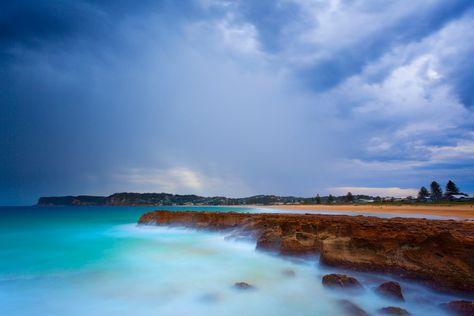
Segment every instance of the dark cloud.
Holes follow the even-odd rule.
[[[377,31],[369,38],[364,38],[359,42],[334,53],[329,57],[322,60],[318,60],[312,67],[302,69],[300,73],[305,77],[310,87],[316,91],[324,91],[333,87],[345,80],[346,78],[361,72],[363,68],[373,61],[379,58],[395,46],[405,43],[416,42],[436,32],[449,22],[458,18],[474,7],[471,1],[456,1],[442,2],[433,7],[427,6],[425,10],[414,12],[396,21],[392,24],[380,24]],[[334,37],[334,41],[341,40]]]
[[[99,12],[85,2],[81,1],[29,1],[22,0],[13,2],[3,2],[0,6],[0,37],[2,45],[8,47],[16,45],[36,45],[53,40],[59,40],[69,37],[90,32],[90,30],[99,28]]]
[[[332,20],[312,21],[311,15],[328,9],[327,3],[310,12],[301,2],[247,1],[236,2],[200,1],[121,1],[21,1],[0,4],[0,87],[0,119],[0,203],[32,203],[40,195],[71,194],[105,194],[125,190],[158,191],[167,189],[182,193],[242,195],[264,193],[311,195],[338,186],[396,186],[415,187],[427,177],[455,175],[461,187],[472,182],[472,174],[466,172],[473,164],[468,158],[472,145],[470,113],[456,101],[472,104],[471,44],[467,41],[468,33],[446,28],[451,22],[469,28],[468,1],[435,2],[422,11],[407,11],[378,28],[364,29],[337,38],[313,39],[313,32],[338,30]],[[363,11],[378,21],[391,16],[379,2],[351,2],[341,2],[341,10]],[[455,55],[445,54],[442,47],[455,47]],[[430,111],[425,111],[417,103],[430,104]],[[460,162],[452,163],[451,151]],[[414,128],[416,122],[425,129]]]
[[[12,2],[1,2],[0,7],[0,38],[1,48],[6,49],[18,46],[44,46],[51,42],[61,42],[84,38],[98,42],[114,34],[117,24],[126,19],[151,14],[161,14],[160,18],[170,23],[175,23],[180,19],[192,17],[203,13],[193,1],[177,1],[165,0],[155,1],[149,0],[134,2],[126,0],[112,1],[97,0],[61,1],[47,0],[43,1],[25,0],[20,0]]]

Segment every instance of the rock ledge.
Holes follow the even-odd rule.
[[[387,219],[375,217],[307,214],[263,214],[177,211],[153,211],[141,216],[138,223],[148,225],[171,225],[210,230],[229,231],[235,237],[250,237],[256,239],[257,249],[272,251],[286,255],[303,255],[319,253],[322,264],[363,271],[385,272],[404,278],[414,279],[440,290],[470,294],[474,294],[474,228],[474,223],[449,220],[433,220],[406,218],[397,218]]]

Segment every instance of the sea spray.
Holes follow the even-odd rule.
[[[256,251],[255,243],[226,239],[226,234],[175,228],[140,226],[135,224],[139,215],[144,212],[144,208],[73,208],[42,209],[24,214],[14,209],[15,216],[7,216],[9,222],[0,224],[0,237],[3,242],[0,247],[0,315],[128,315],[132,314],[151,315],[331,315],[342,315],[339,299],[347,299],[370,313],[375,313],[377,309],[395,304],[409,311],[414,315],[446,315],[437,305],[452,299],[414,283],[401,282],[406,301],[402,303],[395,303],[377,295],[373,288],[390,278],[382,275],[349,272],[320,266],[315,258],[294,260]],[[322,275],[333,272],[351,273],[363,284],[364,290],[357,295],[325,289],[321,283]],[[246,282],[255,288],[251,291],[239,291],[234,288],[235,282]]]

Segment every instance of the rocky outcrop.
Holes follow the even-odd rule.
[[[474,315],[474,302],[470,301],[463,300],[460,300],[456,301],[452,301],[448,303],[440,305],[444,308],[444,309],[450,312],[454,315],[465,316],[470,316]]]
[[[403,296],[401,287],[399,283],[394,281],[390,281],[382,284],[378,287],[377,286],[376,292],[380,295],[393,300],[400,301],[404,301],[404,297]]]
[[[462,292],[474,295],[474,223],[449,220],[435,220],[400,218],[385,219],[373,217],[332,215],[300,214],[261,214],[172,211],[156,211],[144,214],[139,220],[139,224],[173,225],[212,230],[228,230],[235,237],[243,236],[255,238],[258,249],[271,251],[286,255],[303,255],[319,253],[321,263],[328,265],[363,271],[372,271],[389,273],[404,278],[414,279],[441,290]]]
[[[286,269],[282,271],[282,274],[287,277],[295,277],[296,275],[295,271],[291,269]]]
[[[353,277],[341,274],[329,274],[322,277],[322,284],[326,287],[332,288],[351,289],[361,289],[362,287],[358,280]]]
[[[40,197],[37,203],[38,206],[89,206],[93,205],[97,206],[102,205],[153,205],[157,206],[162,205],[242,205],[271,205],[277,203],[311,203],[315,201],[311,198],[286,196],[262,195],[238,198],[231,198],[219,196],[210,197],[206,197],[194,195],[184,195],[164,193],[125,193],[115,193],[109,196],[89,196],[85,195],[73,196],[62,196]],[[336,197],[336,199],[341,201],[343,197]]]
[[[368,316],[370,315],[361,308],[355,304],[348,300],[343,299],[338,301],[339,305],[343,311],[345,315],[350,316]]]
[[[247,290],[255,288],[251,285],[245,282],[238,282],[234,284],[234,288],[238,289],[239,290]]]
[[[410,313],[404,309],[397,307],[389,306],[391,307],[385,307],[378,310],[378,313],[382,315],[391,315],[402,316],[406,316],[410,315]]]

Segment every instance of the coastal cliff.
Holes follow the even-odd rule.
[[[206,197],[194,195],[186,195],[163,193],[115,193],[109,196],[90,196],[86,195],[72,196],[63,196],[39,197],[37,204],[39,206],[109,206],[142,205],[152,205],[156,206],[165,205],[171,206],[172,205],[252,205],[259,204],[264,205],[284,203],[314,203],[314,198],[306,198],[289,196],[259,195],[241,198],[231,198],[219,196],[210,197]]]
[[[474,295],[474,223],[448,220],[434,220],[403,218],[384,219],[375,217],[307,214],[263,214],[173,211],[153,211],[141,216],[137,223],[145,225],[169,225],[229,232],[233,237],[250,237],[256,240],[257,249],[271,251],[284,255],[295,255],[320,254],[321,263],[332,266],[364,271],[389,273],[402,278],[413,279],[440,290],[452,292],[458,292]]]

